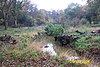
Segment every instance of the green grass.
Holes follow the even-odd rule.
[[[4,59],[4,54],[1,50],[0,52],[0,61],[3,61]]]
[[[13,49],[15,50],[10,50],[5,52],[5,54],[6,54],[10,57],[12,57],[12,59],[17,60],[21,59],[22,60],[26,60],[30,57],[32,57],[32,59],[37,59],[39,55],[37,51],[28,50],[28,49],[19,50]]]
[[[21,32],[19,28],[9,28],[8,30],[4,30],[0,29],[0,35],[8,34],[9,35],[13,36],[14,38],[18,38],[16,39],[20,42],[18,42],[18,46],[12,45],[5,43],[2,45],[0,45],[1,46],[0,49],[1,50],[0,55],[0,59],[4,58],[3,57],[3,55],[2,51],[6,52],[4,53],[8,55],[9,55],[14,58],[24,58],[24,59],[32,54],[34,58],[38,56],[34,56],[38,53],[37,52],[28,50],[27,47],[31,40],[31,37],[27,34],[19,36],[16,36],[17,32],[18,34],[22,34],[30,32],[28,28],[22,28],[22,30]],[[2,44],[1,42],[0,44]],[[27,49],[27,50],[26,51],[26,49]]]
[[[0,29],[0,35],[8,34],[9,35],[13,35],[17,33],[25,33],[29,32],[34,31],[34,27],[24,27],[22,28],[8,28],[8,30]]]

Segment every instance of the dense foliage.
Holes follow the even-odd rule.
[[[83,6],[79,4],[75,4],[73,3],[69,5],[68,6],[67,8],[63,10],[59,10],[55,11],[56,10],[48,11],[44,10],[46,9],[39,9],[38,10],[37,5],[33,4],[31,4],[29,0],[1,0],[0,3],[0,25],[6,26],[5,27],[6,30],[8,27],[8,26],[11,27],[18,27],[29,26],[40,25],[44,25],[48,23],[51,23],[60,24],[64,26],[65,26],[65,24],[73,26],[78,26],[82,24],[85,24],[90,23],[90,24],[94,23],[98,24],[100,20],[100,6],[99,2],[100,2],[99,0],[87,0],[87,5],[83,5]]]
[[[93,46],[95,46],[100,47],[99,43],[100,43],[99,39],[100,41],[100,37],[98,36],[81,36],[80,39],[79,39],[75,42],[76,50],[82,51],[87,50],[88,50]]]
[[[55,25],[47,25],[49,26],[45,27],[45,30],[48,36],[49,35],[55,36],[63,34],[64,30],[63,27]]]

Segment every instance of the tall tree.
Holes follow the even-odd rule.
[[[87,18],[89,21],[91,25],[92,20],[93,21],[100,21],[100,0],[87,0],[88,6]]]
[[[79,18],[81,18],[82,14],[82,7],[78,4],[71,3],[68,7],[68,8],[65,9],[65,14],[66,18],[72,19],[76,17]]]
[[[4,21],[5,29],[6,30],[7,30],[8,24],[8,16],[10,12],[10,8],[12,3],[12,0],[0,0],[0,8],[2,13],[2,17]]]

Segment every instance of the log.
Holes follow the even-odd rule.
[[[14,44],[18,43],[16,42],[18,41],[9,35],[4,35],[6,36],[0,36],[0,41],[7,43]]]

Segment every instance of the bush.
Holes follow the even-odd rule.
[[[83,18],[80,20],[81,24],[85,25],[83,24],[87,24],[88,20],[87,22],[87,19]]]
[[[49,26],[45,27],[45,32],[46,30],[47,35],[54,36],[60,35],[64,32],[64,28],[60,26],[54,25],[47,25]]]
[[[100,44],[99,46],[100,41],[100,37],[98,36],[81,36],[80,39],[78,39],[75,43],[76,50],[82,51],[87,50],[91,47],[94,46],[98,46],[99,48]]]

